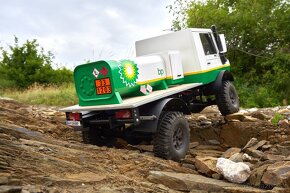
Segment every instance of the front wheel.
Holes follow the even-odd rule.
[[[160,117],[157,132],[154,137],[153,142],[154,147],[153,150],[155,156],[160,157],[166,159],[170,159],[175,161],[179,161],[180,159],[184,158],[189,148],[190,134],[189,126],[187,121],[181,112],[165,111]]]
[[[222,82],[222,86],[216,95],[216,97],[217,105],[222,115],[226,115],[238,112],[239,110],[239,100],[237,92],[234,86],[230,81],[227,80]]]

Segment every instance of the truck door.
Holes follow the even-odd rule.
[[[219,66],[223,65],[222,64],[219,55],[217,51],[217,48],[214,42],[213,37],[211,33],[201,33],[199,34],[201,41],[204,53],[206,65],[207,69]]]

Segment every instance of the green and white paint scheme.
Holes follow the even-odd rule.
[[[136,57],[132,59],[126,59],[118,61],[108,60],[99,61],[77,66],[74,71],[74,77],[76,89],[79,99],[79,106],[86,106],[116,104],[121,104],[124,98],[144,95],[148,95],[155,90],[166,89],[170,86],[191,83],[198,83],[207,84],[216,80],[218,73],[222,70],[230,70],[229,60],[223,65],[218,53],[218,49],[211,30],[209,29],[199,29],[195,28],[169,33],[164,35],[143,40],[136,42]],[[224,38],[222,38],[223,47],[225,48]],[[208,48],[210,42],[214,47]]]

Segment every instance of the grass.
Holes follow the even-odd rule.
[[[5,97],[11,98],[23,103],[30,104],[35,104],[39,105],[41,104],[55,106],[66,106],[78,104],[78,100],[73,83],[69,83],[58,86],[53,85],[47,86],[38,85],[36,84],[34,85],[25,90],[8,89],[0,91],[0,96]]]
[[[279,121],[283,119],[284,117],[284,116],[278,113],[276,113],[272,119],[272,121],[271,119],[272,124],[277,125]]]

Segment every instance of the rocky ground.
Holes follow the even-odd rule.
[[[222,117],[215,106],[206,108],[202,113],[188,116],[191,130],[191,140],[190,149],[185,159],[180,162],[159,159],[153,156],[151,145],[130,146],[120,140],[116,148],[97,147],[92,145],[82,144],[80,133],[64,125],[64,114],[59,112],[53,107],[24,105],[15,101],[0,99],[0,192],[47,192],[51,193],[66,192],[178,192],[290,192],[290,129],[288,119],[290,112],[290,106],[270,109],[253,109],[241,110],[238,114]],[[231,182],[216,166],[217,160],[222,157],[231,160],[236,163],[243,163],[250,169],[243,173],[247,180],[240,184]],[[277,111],[286,118],[274,126],[270,121]]]

